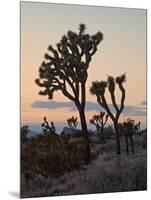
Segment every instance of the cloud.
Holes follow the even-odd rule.
[[[125,106],[123,113],[124,116],[130,116],[128,115],[137,116],[146,116],[146,109],[142,108],[143,107],[139,107],[135,106],[137,107],[133,106]]]
[[[50,102],[44,101],[34,101],[31,106],[34,108],[48,109],[55,110],[53,109],[66,108],[70,110],[68,111],[76,111],[77,109],[73,102],[64,102],[48,101]],[[124,107],[123,114],[125,116],[130,116],[128,115],[139,116],[146,116],[146,109],[143,107],[135,106],[131,106],[127,105]],[[98,103],[88,101],[86,104],[85,110],[88,111],[93,111],[100,112],[98,111],[103,110]],[[109,104],[109,107],[114,114],[115,111],[113,105]]]
[[[70,112],[71,111],[76,111],[77,109],[74,103],[72,102],[64,102],[48,101],[50,102],[42,101],[36,101],[32,103],[32,107],[35,108],[50,109],[68,108]],[[90,102],[88,101],[86,104],[85,110],[88,111],[92,111],[92,110],[96,111],[100,110],[100,107],[98,103]]]
[[[75,107],[75,106],[73,102],[63,102],[49,101],[50,102],[42,101],[36,101],[32,103],[32,107],[35,108],[39,108],[46,109],[44,108],[49,109],[55,109],[64,108],[77,109],[73,107]]]

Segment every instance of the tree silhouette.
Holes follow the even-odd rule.
[[[47,133],[52,132],[50,133],[55,134],[55,127],[53,121],[51,121],[51,127],[49,124],[46,117],[43,118],[44,121],[41,126],[43,127],[43,132],[45,133]]]
[[[27,136],[29,132],[30,131],[28,126],[26,125],[25,125],[21,127],[21,139],[22,143],[26,142],[27,140]]]
[[[76,131],[76,128],[78,124],[77,117],[72,116],[72,117],[67,119],[68,126],[72,129],[73,133],[77,132]]]
[[[85,139],[86,155],[85,160],[87,164],[90,160],[90,146],[88,133],[85,114],[86,90],[86,83],[88,75],[87,71],[91,60],[93,56],[97,50],[97,47],[103,38],[103,35],[100,31],[93,35],[87,34],[85,33],[86,27],[84,24],[80,24],[78,33],[72,31],[68,31],[66,35],[62,36],[61,40],[54,49],[51,45],[48,48],[51,54],[45,54],[45,60],[41,65],[39,69],[39,78],[35,81],[37,85],[45,89],[39,92],[40,95],[48,95],[48,99],[52,99],[55,91],[61,91],[63,95],[69,99],[74,102],[79,112],[82,130]]]
[[[108,76],[108,80],[106,81],[98,81],[92,82],[92,85],[90,89],[90,92],[97,97],[97,101],[101,107],[103,107],[106,111],[111,119],[113,121],[116,138],[117,151],[117,155],[121,153],[120,142],[120,138],[118,126],[118,122],[120,115],[122,112],[124,108],[125,94],[125,90],[123,86],[123,84],[126,80],[126,75],[124,74],[120,76],[119,76],[114,79],[112,76]],[[110,109],[106,100],[105,95],[106,88],[108,88],[111,98],[113,107],[115,108],[115,115],[112,113]],[[118,85],[119,89],[121,92],[121,101],[119,106],[117,105],[115,95],[115,90],[116,84]]]
[[[139,121],[136,125],[135,123],[135,127],[133,128],[135,128],[135,132],[139,135],[141,134],[140,125],[141,127],[141,122]]]
[[[105,115],[105,112],[100,112],[100,114],[98,115],[93,115],[92,119],[90,119],[90,123],[96,126],[97,135],[99,136],[100,143],[101,142],[103,142],[104,138],[104,127],[108,119],[108,114]]]
[[[46,117],[43,118],[44,122],[40,125],[42,126],[44,135],[47,142],[48,147],[48,151],[51,151],[52,147],[52,146],[57,145],[61,145],[61,141],[59,137],[59,135],[57,135],[55,131],[55,127],[53,121],[51,121],[51,127],[49,124]]]
[[[135,153],[134,148],[134,146],[133,135],[135,131],[135,120],[133,120],[129,118],[123,123],[124,128],[124,132],[126,147],[126,151],[128,155],[129,153],[129,152],[128,138],[130,139],[131,149],[132,154],[133,154]]]

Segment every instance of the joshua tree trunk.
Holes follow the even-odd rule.
[[[99,136],[99,132],[100,128],[97,124],[96,131],[96,135]]]
[[[130,136],[131,147],[132,153],[133,155],[135,153],[134,148],[134,144],[132,136]]]
[[[52,152],[51,151],[51,140],[50,133],[47,137],[48,141],[48,153]]]
[[[127,156],[129,154],[128,141],[128,136],[126,134],[125,137],[126,150]]]
[[[80,108],[79,111],[80,118],[82,130],[82,133],[85,139],[85,148],[86,146],[85,150],[86,148],[85,157],[85,162],[87,165],[90,161],[90,147],[89,136],[87,128],[86,119],[85,115],[84,108]]]
[[[96,134],[99,141],[100,142],[101,142],[101,138],[100,127],[98,125],[96,128]]]
[[[101,127],[100,138],[100,142],[103,143],[104,139],[104,133],[103,126]]]
[[[117,122],[114,122],[114,127],[116,139],[116,142],[117,146],[116,144],[117,148],[117,155],[121,154],[120,140],[119,130]]]

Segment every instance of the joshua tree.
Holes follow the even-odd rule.
[[[96,132],[98,136],[99,133],[100,126],[99,121],[99,115],[93,115],[92,119],[90,119],[90,123],[96,126]]]
[[[128,155],[129,153],[129,152],[128,138],[130,138],[131,148],[132,153],[133,155],[135,151],[134,150],[133,133],[134,135],[135,129],[135,121],[129,118],[123,123],[123,126],[124,132],[126,147],[126,151]]]
[[[135,125],[134,129],[135,127],[135,131],[139,136],[141,132],[140,130],[141,122],[140,121]]]
[[[126,80],[126,75],[124,74],[120,76],[119,76],[114,79],[112,76],[108,76],[108,80],[106,81],[98,81],[92,82],[92,85],[90,89],[90,92],[97,97],[97,101],[101,107],[103,107],[106,111],[111,119],[113,121],[116,138],[117,150],[117,154],[119,154],[121,153],[120,142],[120,137],[118,127],[118,122],[120,115],[122,112],[124,108],[125,94],[125,90],[123,86],[123,84]],[[115,109],[115,115],[112,113],[109,107],[105,97],[105,93],[107,86],[111,97],[111,98],[113,106]],[[121,104],[118,106],[116,102],[115,95],[115,90],[116,84],[117,84],[121,92]]]
[[[51,127],[49,124],[46,117],[43,118],[44,121],[41,126],[43,127],[43,131],[47,141],[48,147],[49,152],[51,149],[52,143],[53,145],[59,143],[57,144],[61,144],[61,142],[58,135],[55,133],[55,127],[53,121],[51,121]]]
[[[27,141],[27,136],[29,132],[30,131],[28,126],[22,126],[21,129],[21,140],[23,143]]]
[[[104,138],[104,127],[108,119],[108,114],[105,115],[105,112],[100,112],[100,113],[99,115],[95,115],[91,118],[93,119],[90,119],[90,123],[96,126],[97,135],[99,136],[100,143],[101,142],[103,142]]]
[[[55,134],[55,127],[53,121],[51,121],[51,127],[49,124],[46,117],[43,118],[44,121],[41,126],[43,127],[44,134],[45,133],[47,133],[52,132],[50,133]]]
[[[70,127],[74,134],[76,132],[76,128],[78,124],[77,117],[72,116],[72,117],[67,119],[68,126]]]
[[[51,54],[45,54],[45,60],[41,65],[39,69],[39,79],[36,80],[37,85],[45,89],[39,92],[40,95],[48,95],[48,99],[52,99],[55,91],[61,91],[64,96],[65,96],[70,100],[74,102],[79,112],[82,130],[85,140],[85,145],[86,149],[85,160],[87,164],[90,160],[90,147],[89,138],[86,121],[85,113],[86,91],[86,83],[88,75],[87,71],[91,60],[92,60],[92,56],[96,53],[97,47],[103,38],[103,35],[100,31],[93,35],[85,34],[86,27],[84,24],[80,24],[78,33],[72,31],[68,31],[66,35],[62,36],[61,40],[54,49],[51,45],[48,48]]]

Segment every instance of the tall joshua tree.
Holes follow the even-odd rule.
[[[100,114],[98,115],[93,115],[92,119],[90,119],[90,123],[96,126],[97,135],[99,136],[100,143],[101,142],[103,142],[104,138],[104,127],[108,119],[108,114],[105,115],[105,112],[100,112]]]
[[[79,112],[82,130],[85,140],[85,145],[86,149],[85,160],[87,164],[90,160],[90,148],[89,139],[86,121],[85,113],[86,91],[86,83],[88,75],[87,71],[91,60],[92,60],[92,56],[96,53],[97,47],[103,38],[103,35],[100,31],[93,35],[87,34],[85,33],[86,27],[84,24],[80,24],[78,33],[72,31],[68,31],[66,35],[62,36],[61,40],[54,49],[51,45],[48,48],[51,54],[45,54],[45,61],[41,65],[39,69],[39,79],[36,80],[37,85],[45,89],[39,92],[40,95],[48,95],[48,99],[52,99],[55,91],[61,91],[64,96],[65,96],[70,100],[74,102]]]
[[[76,132],[76,128],[78,124],[77,117],[72,116],[72,117],[67,119],[68,126],[72,129],[74,133]]]
[[[97,97],[97,101],[101,107],[103,107],[106,111],[111,119],[113,121],[116,138],[117,151],[117,155],[121,153],[120,142],[120,138],[118,126],[118,122],[120,115],[122,112],[124,108],[125,94],[125,89],[123,86],[123,84],[126,80],[126,75],[124,74],[113,79],[113,77],[109,75],[107,81],[98,81],[92,82],[92,85],[90,89],[90,92]],[[106,100],[105,95],[106,88],[108,88],[111,98],[113,106],[115,109],[115,115],[112,113],[110,109]],[[117,84],[121,93],[121,101],[119,106],[117,105],[115,95],[115,88]]]

